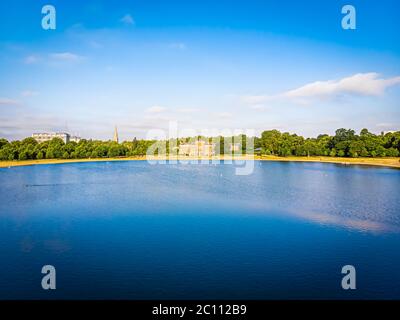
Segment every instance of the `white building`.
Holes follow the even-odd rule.
[[[74,142],[79,143],[81,140],[81,138],[77,136],[70,136],[69,140],[70,142]]]
[[[63,132],[59,132],[57,133],[33,133],[32,136],[36,141],[40,143],[42,142],[49,141],[55,138],[59,138],[63,140],[65,144],[71,141],[79,142],[81,139],[80,137],[74,136],[71,137],[70,134]]]
[[[230,151],[233,153],[237,153],[241,152],[241,144],[239,143],[234,143],[230,144]]]
[[[216,155],[215,154],[215,144],[211,144],[204,141],[195,141],[194,143],[190,144],[181,144],[179,147],[179,155],[190,156],[202,156],[207,157]]]

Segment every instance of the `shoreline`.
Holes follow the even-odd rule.
[[[32,160],[24,160],[0,161],[0,168],[6,168],[20,166],[72,163],[91,162],[134,161],[142,161],[151,160],[155,161],[160,160],[176,160],[188,162],[191,161],[202,161],[238,160],[246,160],[269,161],[298,162],[306,162],[329,163],[345,165],[355,165],[374,166],[394,168],[400,169],[400,157],[392,158],[356,158],[312,157],[297,157],[293,156],[289,157],[267,156],[254,156],[254,158],[249,156],[240,156],[234,157],[230,156],[208,157],[164,157],[153,157],[139,156],[137,157],[109,158],[77,159],[54,159]]]

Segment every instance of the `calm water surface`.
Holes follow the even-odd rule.
[[[0,169],[0,299],[62,298],[121,299],[234,299],[363,298],[400,299],[400,170],[312,163],[256,162],[254,173],[248,176],[236,176],[233,165],[197,165],[167,164],[151,165],[144,161],[126,161],[31,166]],[[41,267],[46,264],[54,265],[57,270],[57,288],[54,292],[41,290]],[[357,291],[341,290],[341,267],[348,263],[357,268]]]

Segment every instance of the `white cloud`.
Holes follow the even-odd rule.
[[[177,110],[179,113],[190,114],[194,113],[200,110],[197,108],[181,108]]]
[[[286,100],[301,103],[306,103],[313,99],[330,98],[345,95],[368,96],[378,96],[383,94],[387,88],[395,85],[400,84],[400,76],[386,79],[380,77],[379,73],[360,73],[337,80],[319,81],[307,84],[298,88],[275,95],[269,95],[247,96],[242,97],[243,102],[253,105],[258,105],[265,102],[277,100]]]
[[[89,46],[95,49],[100,49],[104,47],[103,44],[94,40],[89,41]]]
[[[169,47],[175,49],[184,50],[188,47],[184,44],[186,43],[179,42],[177,43],[171,43],[169,46]]]
[[[0,105],[4,105],[9,106],[13,105],[14,106],[19,105],[19,102],[15,100],[7,98],[1,98],[0,96]]]
[[[75,62],[79,62],[84,57],[79,56],[79,55],[68,52],[62,52],[60,53],[53,53],[49,54],[49,57],[56,61]]]
[[[39,57],[38,57],[34,55],[30,55],[24,58],[24,63],[27,64],[34,64],[38,62],[40,60]]]
[[[83,60],[84,58],[85,57],[69,52],[54,52],[56,53],[52,53],[48,54],[48,58],[47,61],[42,57],[35,55],[30,55],[24,58],[23,62],[26,64],[29,64],[44,63],[48,62],[49,65],[57,65],[63,63],[77,63]]]
[[[134,25],[135,23],[134,19],[133,18],[130,14],[126,14],[120,19],[120,23],[121,22],[126,25]]]
[[[231,113],[227,112],[219,112],[221,113],[216,113],[215,116],[220,119],[222,120],[225,119],[229,119],[233,117],[233,115]]]
[[[36,96],[40,93],[36,91],[26,90],[22,92],[21,91],[21,95],[24,97],[29,97]]]
[[[255,103],[257,104],[252,104],[250,107],[255,110],[262,110],[266,109],[266,106],[262,104],[259,104]]]
[[[306,85],[297,89],[286,92],[285,95],[290,98],[294,98],[299,97],[303,98],[317,96],[326,96],[342,94],[372,95],[382,95],[386,88],[400,83],[400,77],[389,78],[387,79],[379,78],[379,74],[375,73],[361,73],[348,77],[344,78],[340,80],[320,81],[309,84]]]
[[[167,110],[165,107],[159,106],[153,106],[145,110],[146,113],[150,113],[154,114],[161,113]]]
[[[385,128],[385,129],[394,127],[396,126],[392,123],[378,123],[377,122],[376,127],[381,128]]]

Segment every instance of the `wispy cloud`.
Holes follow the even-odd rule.
[[[24,58],[23,61],[24,63],[29,65],[36,64],[41,63],[39,64],[52,65],[54,66],[67,63],[77,63],[82,61],[85,57],[79,55],[74,53],[68,52],[53,52],[55,53],[50,53],[45,56],[45,55],[39,56],[41,55],[30,55]]]
[[[396,126],[394,123],[377,123],[376,126],[377,128],[381,128],[385,129],[397,127]]]
[[[61,52],[59,53],[53,53],[49,54],[49,57],[54,60],[56,61],[73,62],[78,62],[82,60],[83,58],[83,57],[73,53],[69,52]]]
[[[167,110],[167,108],[160,106],[153,106],[145,110],[146,113],[157,114],[161,113]]]
[[[242,97],[242,101],[253,106],[256,109],[262,109],[262,103],[277,100],[284,100],[301,103],[307,103],[314,99],[323,99],[337,97],[345,95],[366,96],[378,96],[383,94],[387,88],[395,85],[400,84],[400,76],[391,78],[384,79],[377,73],[360,73],[337,80],[319,81],[307,84],[298,88],[275,95],[260,95],[246,96]]]
[[[30,55],[26,57],[25,57],[23,61],[26,64],[34,64],[40,61],[39,57],[38,57],[34,55]]]
[[[121,22],[125,25],[129,26],[130,25],[134,25],[135,23],[135,22],[132,16],[130,15],[132,14],[126,14],[120,19],[120,23]]]
[[[22,92],[21,91],[21,95],[24,97],[29,97],[36,96],[40,93],[36,91],[26,90]]]
[[[194,113],[199,111],[201,109],[195,108],[181,108],[177,110],[179,113],[190,114]]]
[[[88,43],[91,48],[97,49],[101,49],[105,46],[103,44],[99,42],[94,40],[90,40]]]
[[[186,44],[181,42],[176,42],[178,43],[171,43],[170,42],[169,47],[173,49],[185,50],[187,48]]]
[[[221,113],[216,113],[215,115],[217,118],[223,120],[230,119],[234,116],[231,113],[227,112],[219,112]]]
[[[6,98],[1,98],[0,96],[0,106],[16,106],[20,104],[17,100]]]
[[[319,96],[328,96],[344,94],[371,95],[379,95],[383,94],[386,88],[400,83],[400,76],[386,79],[380,78],[378,73],[361,73],[338,80],[322,81],[311,83],[297,89],[286,92],[285,95],[290,98],[303,98]]]

